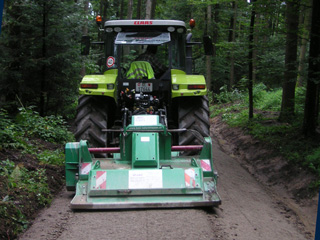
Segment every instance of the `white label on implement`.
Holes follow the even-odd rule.
[[[162,171],[160,170],[130,170],[129,173],[129,189],[144,189],[161,188],[163,187],[162,178]]]
[[[150,137],[141,137],[141,142],[150,142]]]
[[[157,117],[159,116],[155,115],[142,116],[140,115],[141,116],[137,115],[139,116],[134,116],[134,126],[148,126],[157,125]]]

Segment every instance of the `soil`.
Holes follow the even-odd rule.
[[[312,195],[307,189],[314,176],[298,168],[292,167],[284,160],[262,143],[247,135],[239,129],[227,127],[218,116],[211,121],[211,133],[213,140],[213,155],[216,169],[219,173],[218,190],[222,200],[222,206],[210,210],[206,209],[159,209],[120,211],[70,211],[69,204],[74,194],[63,189],[56,196],[50,207],[41,210],[32,222],[32,226],[24,233],[18,239],[100,239],[224,239],[251,240],[280,239],[314,239],[314,235],[317,207],[317,197]],[[53,194],[60,190],[64,178],[63,169],[51,169],[47,166],[55,181],[51,184]],[[10,152],[16,163],[26,161],[24,165],[30,167],[42,167],[30,158],[26,160],[26,156],[20,156],[14,152]],[[35,208],[32,215],[33,217],[39,208]],[[0,159],[2,159],[4,153],[0,153]]]

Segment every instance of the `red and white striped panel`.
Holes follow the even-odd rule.
[[[82,175],[88,175],[91,169],[91,163],[83,163],[81,164],[80,173]]]
[[[210,160],[201,160],[201,167],[203,171],[213,171],[211,169],[211,165]]]
[[[96,171],[96,189],[106,189],[106,179],[107,175],[106,171]]]
[[[193,187],[194,189],[196,185],[195,182],[195,170],[191,168],[190,169],[186,169],[185,172],[185,181],[186,187],[191,188]]]

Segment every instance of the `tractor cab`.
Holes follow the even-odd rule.
[[[113,69],[118,69],[118,102],[124,105],[124,111],[128,110],[129,122],[131,115],[142,114],[152,114],[161,115],[158,111],[163,111],[162,115],[166,115],[166,107],[171,101],[172,78],[171,74],[173,69],[185,71],[186,54],[185,56],[186,28],[184,22],[171,20],[153,20],[147,21],[121,20],[119,21],[108,21],[105,23],[106,41],[106,71]]]
[[[121,76],[125,78],[125,73],[130,69],[130,64],[142,54],[146,52],[149,46],[155,49],[154,56],[160,64],[164,66],[168,69],[176,69],[185,70],[185,39],[186,28],[184,22],[171,20],[153,20],[147,21],[125,20],[121,20],[119,21],[108,21],[105,23],[106,39],[106,70],[113,68],[119,68]],[[162,78],[162,74],[156,70],[156,79]]]

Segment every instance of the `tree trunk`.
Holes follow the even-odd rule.
[[[156,5],[156,0],[152,0],[151,14],[151,18],[149,19],[155,19],[155,15]]]
[[[137,3],[137,12],[136,19],[141,19],[141,0],[138,0]]]
[[[147,0],[146,5],[146,15],[145,19],[154,19],[155,15],[156,1],[157,0]]]
[[[109,4],[110,3],[106,0],[104,0],[103,9],[102,18],[103,24],[107,19],[107,11]]]
[[[213,35],[213,57],[217,56],[216,55],[216,45],[218,41],[218,36],[219,32],[218,31],[219,15],[220,6],[219,4],[215,4],[214,7],[214,18]]]
[[[82,34],[83,36],[87,36],[88,34],[88,24],[87,20],[85,20],[85,24],[84,22],[82,29]],[[84,2],[84,12],[86,16],[88,13],[89,5],[89,1],[87,0],[85,1]],[[82,68],[81,66],[80,74],[83,78],[84,75],[85,77],[86,71],[84,64],[84,62]],[[84,18],[86,19],[88,18]]]
[[[44,116],[45,112],[45,106],[46,86],[46,65],[44,61],[43,60],[42,70],[42,74],[40,86],[40,101],[39,105],[40,109],[40,115],[43,116]],[[47,49],[46,45],[47,27],[47,3],[45,0],[43,3],[43,10],[42,15],[43,13],[42,32],[42,58],[45,59],[46,59],[46,55]]]
[[[128,0],[128,8],[127,15],[127,19],[132,19],[133,9],[132,10],[133,6],[133,0]]]
[[[284,122],[292,120],[294,116],[295,106],[295,88],[297,76],[297,45],[298,37],[297,33],[298,31],[299,9],[299,0],[287,0],[286,15],[286,27],[287,31],[286,38],[285,64],[285,69],[283,85],[282,103],[281,108],[280,116],[279,120]]]
[[[311,21],[312,4],[312,0],[309,0],[309,4],[304,8],[306,8],[304,12],[305,14],[303,24],[303,31],[300,49],[299,63],[298,70],[298,85],[301,86],[302,86],[305,79],[305,73],[304,75],[305,67],[305,57],[307,49],[308,40],[309,40]],[[301,11],[301,16],[303,15],[303,11]]]
[[[211,87],[211,56],[206,56],[206,82],[207,88],[210,92],[212,90]],[[207,7],[207,33],[211,32],[211,20],[212,16],[211,12],[212,10],[212,6],[209,4]]]
[[[234,67],[234,61],[235,63],[234,54],[234,45],[233,45],[235,41],[235,32],[237,17],[237,3],[238,2],[234,1],[232,3],[233,12],[233,16],[231,18],[230,23],[229,36],[228,41],[233,44],[232,45],[230,55],[230,76],[228,88],[230,91],[233,85],[234,85],[235,79],[234,74],[235,76]]]
[[[252,5],[253,4],[252,8],[250,25],[249,38],[249,54],[248,58],[249,62],[249,79],[248,83],[249,101],[249,119],[252,119],[253,117],[253,48],[254,32],[255,14],[255,4],[256,0],[251,0]]]
[[[121,0],[120,3],[120,14],[119,19],[124,19],[124,0]]]
[[[256,81],[257,63],[257,59],[258,55],[257,47],[259,42],[259,27],[258,27],[260,23],[260,13],[256,13],[255,16],[255,26],[256,26],[254,30],[253,39],[252,59],[252,79],[253,85]]]
[[[2,19],[2,17],[4,9],[4,1],[0,1],[0,35],[1,33]]]
[[[147,0],[146,3],[146,15],[145,19],[151,19],[152,4],[152,0]]]
[[[316,128],[318,123],[319,111],[319,101],[320,81],[319,83],[320,75],[320,60],[319,62],[320,54],[320,0],[313,0],[312,17],[312,21],[310,42],[309,63],[308,75],[306,96],[304,116],[303,131],[306,136],[313,136],[316,132]]]

